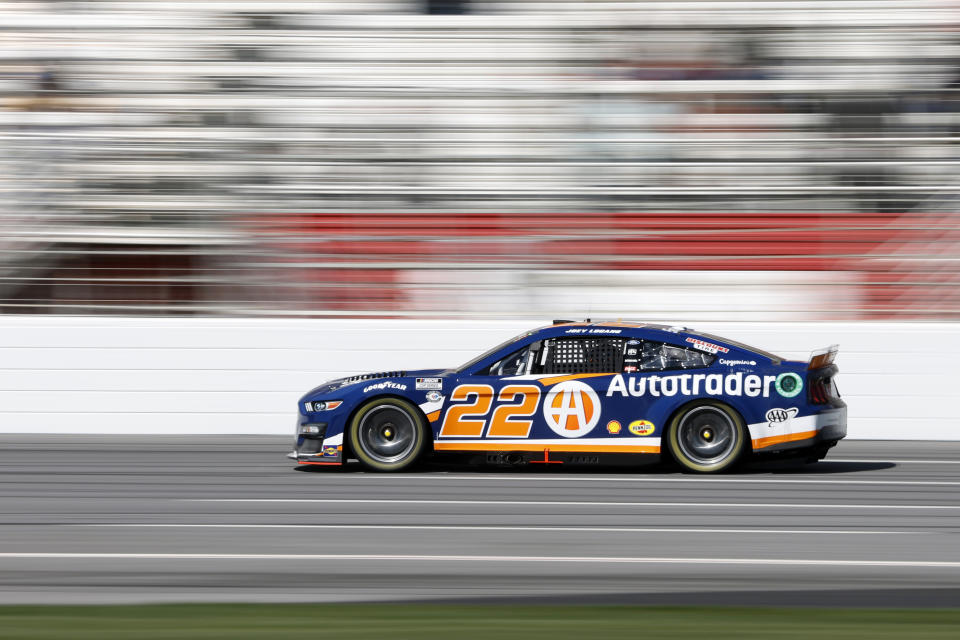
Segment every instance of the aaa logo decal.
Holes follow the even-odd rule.
[[[645,420],[636,420],[629,423],[628,429],[631,434],[638,436],[646,436],[652,434],[656,428],[652,422]]]
[[[595,391],[587,385],[578,381],[565,381],[556,385],[547,393],[543,405],[543,415],[548,426],[557,434],[566,438],[575,438],[583,436],[590,432],[599,421],[601,410],[600,401]]]
[[[773,427],[778,424],[789,423],[792,418],[798,413],[798,408],[794,407],[789,408],[774,408],[767,411],[765,416],[768,421],[768,427]]]

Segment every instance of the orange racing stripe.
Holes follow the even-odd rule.
[[[570,380],[615,375],[615,373],[609,373],[574,374],[541,378],[537,381],[546,386],[548,386]]]
[[[807,431],[798,433],[788,434],[756,439],[752,441],[754,450],[760,449],[778,444],[809,439],[815,437],[817,433],[816,431]]]
[[[524,443],[510,444],[498,444],[478,442],[434,442],[434,450],[457,451],[519,451],[542,452],[547,448],[552,452],[625,453],[660,453],[660,446],[656,445],[582,445],[558,443],[549,445]]]
[[[440,416],[441,412],[441,410],[437,410],[435,411],[430,413],[426,415],[427,418],[429,422],[434,422],[438,420]]]

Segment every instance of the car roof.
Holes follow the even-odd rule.
[[[552,325],[541,327],[532,333],[543,334],[543,337],[558,337],[564,335],[575,335],[614,336],[624,332],[628,335],[651,339],[670,340],[672,335],[673,340],[690,341],[686,338],[697,339],[717,343],[726,347],[748,352],[765,357],[776,363],[782,362],[784,358],[759,348],[726,338],[693,329],[687,327],[631,320],[575,321],[556,320]]]
[[[582,327],[587,328],[615,328],[644,329],[666,331],[673,333],[689,333],[694,331],[686,327],[669,325],[660,323],[654,323],[630,320],[575,321],[557,320],[552,324],[538,328],[536,331],[546,330],[550,329]]]

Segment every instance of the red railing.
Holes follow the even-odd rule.
[[[484,213],[304,214],[262,215],[245,217],[244,226],[274,256],[272,260],[293,268],[292,278],[302,283],[336,282],[351,285],[356,289],[322,296],[326,302],[344,309],[399,304],[392,275],[395,270],[427,268],[485,268],[621,270],[834,271],[861,273],[862,292],[855,315],[870,317],[938,317],[960,314],[960,268],[954,258],[960,256],[960,232],[952,214],[932,213],[883,214],[869,213],[694,213],[607,213],[499,214]],[[299,271],[295,266],[300,263],[311,265]]]

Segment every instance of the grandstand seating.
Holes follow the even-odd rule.
[[[478,1],[463,15],[426,15],[418,0],[302,1],[111,1],[0,3],[0,185],[6,197],[0,208],[0,312],[93,310],[249,313],[458,312],[456,307],[419,309],[404,272],[430,269],[437,286],[457,286],[459,275],[441,269],[770,271],[788,291],[795,271],[855,273],[861,295],[837,300],[842,317],[951,317],[960,313],[960,300],[944,291],[955,285],[957,153],[960,124],[960,37],[954,0],[802,1]]]

